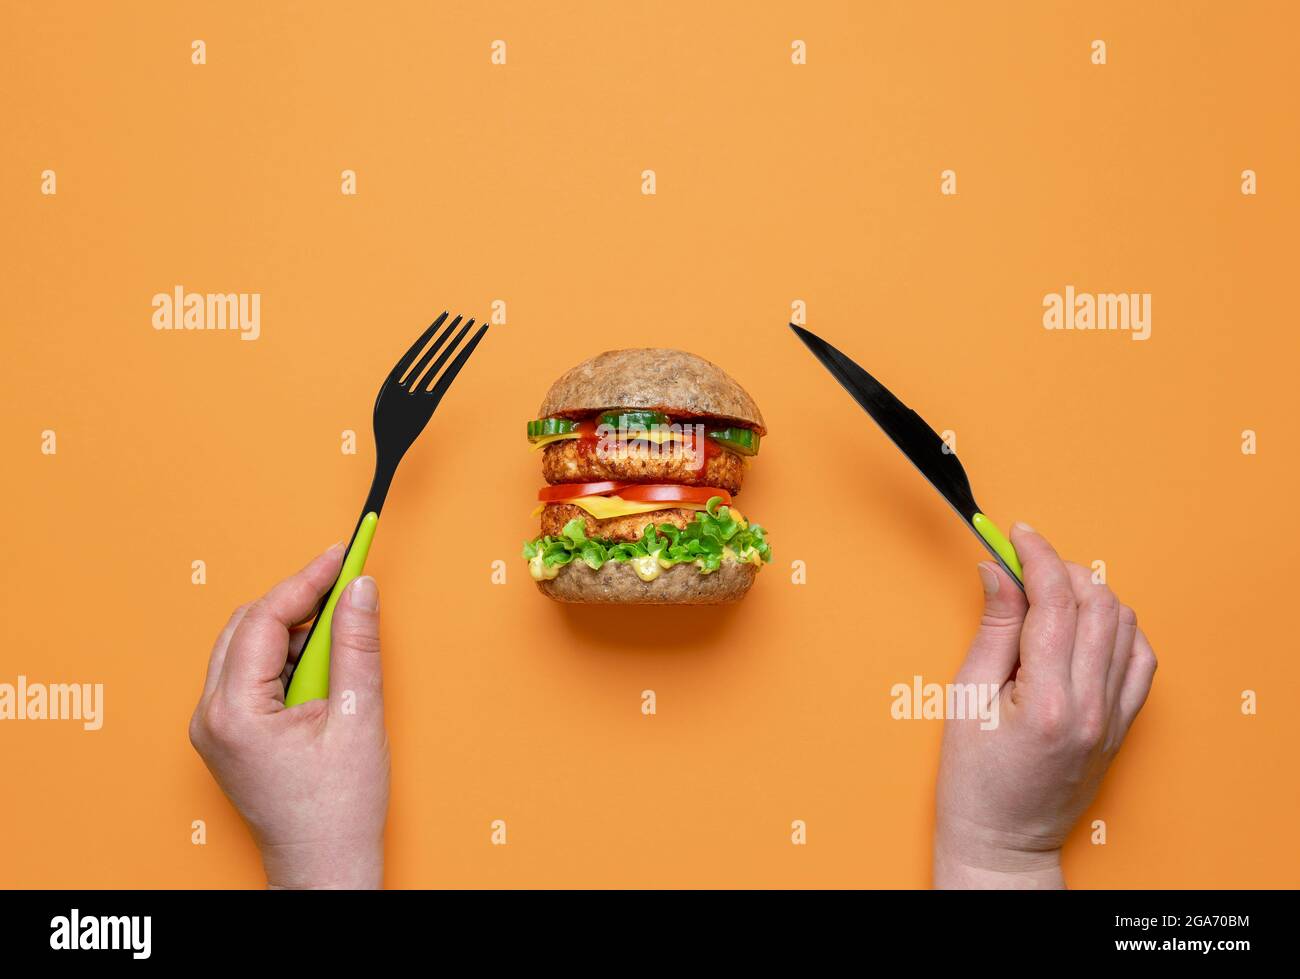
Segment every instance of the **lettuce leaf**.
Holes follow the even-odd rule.
[[[729,507],[721,505],[721,496],[709,499],[705,511],[696,512],[694,520],[683,530],[671,524],[647,523],[640,540],[633,542],[616,542],[605,539],[586,537],[584,520],[576,519],[567,523],[560,534],[539,537],[523,544],[523,558],[532,560],[540,556],[544,566],[564,565],[578,559],[597,571],[607,562],[624,562],[653,555],[665,568],[684,563],[694,563],[700,572],[706,574],[716,571],[727,558],[761,565],[771,561],[771,551],[764,528],[757,524],[744,525],[732,516]]]

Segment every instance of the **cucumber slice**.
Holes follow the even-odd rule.
[[[527,437],[531,442],[545,437],[570,433],[576,430],[578,422],[569,419],[551,418],[530,420],[527,424]]]
[[[647,429],[655,425],[670,425],[669,417],[661,412],[645,410],[618,412],[614,411],[602,413],[597,423],[619,428],[642,427]]]
[[[747,456],[754,456],[759,452],[760,438],[758,432],[745,428],[731,427],[719,430],[713,430],[708,433],[709,437],[721,445],[739,454]]]

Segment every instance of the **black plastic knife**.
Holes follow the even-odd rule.
[[[974,499],[968,478],[956,455],[943,440],[918,414],[903,403],[869,373],[829,343],[804,328],[791,323],[790,327],[820,362],[870,416],[953,508],[1023,591],[1023,580],[1020,562],[1013,546],[996,525],[983,513]]]

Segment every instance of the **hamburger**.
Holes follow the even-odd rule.
[[[549,389],[534,420],[527,424],[528,440],[540,454],[545,485],[538,494],[540,534],[523,546],[530,573],[543,593],[560,602],[614,604],[720,604],[741,600],[771,555],[764,528],[748,521],[734,503],[766,428],[756,403],[738,383],[713,363],[687,352],[670,349],[629,349],[605,352],[568,370]]]

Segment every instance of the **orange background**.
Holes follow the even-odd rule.
[[[794,299],[808,303],[808,324],[856,356],[939,429],[953,429],[980,502],[1002,526],[1026,518],[1080,563],[1106,560],[1113,588],[1136,609],[1162,660],[1152,698],[1065,855],[1073,886],[1295,886],[1299,881],[1293,592],[1297,463],[1295,274],[1300,91],[1295,11],[1280,3],[948,3],[86,4],[8,5],[0,31],[5,384],[6,536],[0,681],[104,682],[107,720],[96,734],[73,722],[0,723],[0,885],[246,886],[262,882],[253,844],[185,737],[211,642],[227,614],[351,529],[371,475],[370,409],[380,378],[411,339],[444,307],[485,316],[497,297],[509,305],[398,474],[368,566],[383,589],[386,689],[395,765],[387,879],[391,885],[926,885],[940,723],[889,719],[893,683],[952,678],[979,614],[978,543],[784,328]],[[677,345],[719,362],[760,401],[771,430],[739,503],[770,530],[776,558],[739,608],[648,612],[556,607],[537,594],[518,555],[541,472],[521,432],[557,374],[601,349]],[[150,298],[179,284],[198,292],[261,292],[262,338],[154,331]],[[1041,300],[1066,288],[1153,293],[1153,337],[1044,331]],[[1109,844],[1090,846],[1086,823],[1106,819]],[[493,819],[508,821],[509,846],[489,845]],[[808,846],[790,845],[791,820],[808,822]],[[358,196],[340,194],[342,169],[358,171]],[[1242,690],[1258,691],[1259,716],[1241,715]],[[1259,196],[1239,192],[1244,168],[1258,171]],[[1108,42],[1108,65],[1090,64],[1092,39]],[[658,195],[641,195],[642,169],[657,170]],[[40,454],[41,430],[57,431],[58,455]],[[640,714],[641,690],[657,691],[658,715]],[[208,821],[208,845],[190,844],[193,819]],[[958,196],[938,193],[946,168],[957,171]],[[1258,431],[1258,455],[1241,453],[1242,429]],[[509,562],[508,585],[490,583],[493,560]],[[508,42],[508,64],[490,64],[492,40]],[[339,452],[347,428],[360,433],[357,456]],[[192,560],[207,561],[208,584],[190,584]],[[207,65],[191,65],[191,40],[207,42]],[[791,65],[792,40],[807,41],[808,64]],[[57,196],[39,193],[45,168],[57,171]],[[807,585],[790,583],[794,559],[807,562]]]

